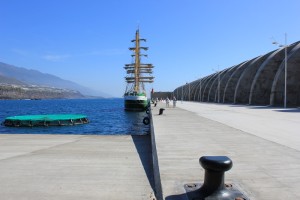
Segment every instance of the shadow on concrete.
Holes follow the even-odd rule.
[[[189,199],[186,193],[181,194],[168,196],[164,199],[166,200],[189,200]]]
[[[295,112],[293,113],[297,112],[300,112],[300,108],[285,108],[281,107],[267,106],[248,106],[245,108],[254,109],[270,109],[276,112],[292,112],[290,113]]]
[[[288,109],[274,110],[277,112],[281,112],[294,113],[300,113],[300,109],[298,108],[290,108],[292,109]]]
[[[238,107],[252,109],[277,109],[281,107],[267,106],[252,105],[230,105],[230,107]]]
[[[280,107],[266,106],[248,106],[249,109],[277,109]]]
[[[286,109],[282,107],[276,106],[267,106],[251,105],[230,105],[230,107],[241,107],[251,109],[259,109],[263,110],[264,109],[268,110],[270,109],[276,112],[283,112],[296,113],[300,112],[300,108],[286,108]]]
[[[236,105],[228,105],[231,107],[249,107],[249,105],[238,105],[234,104]]]
[[[155,191],[154,179],[152,161],[151,140],[150,135],[131,135],[133,141],[137,151],[142,164],[146,175],[151,186],[153,191]]]

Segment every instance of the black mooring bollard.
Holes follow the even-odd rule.
[[[160,108],[159,111],[159,115],[162,115],[164,110],[166,110],[164,108]]]
[[[202,156],[199,160],[200,165],[205,169],[204,182],[203,184],[187,184],[184,186],[187,192],[187,197],[188,195],[189,200],[203,200],[207,199],[212,200],[250,200],[232,184],[224,184],[224,175],[225,171],[231,170],[233,164],[231,159],[226,156]]]
[[[205,170],[204,182],[201,188],[200,187],[200,192],[206,196],[208,196],[218,191],[225,189],[224,178],[224,172],[229,170],[231,169],[233,164],[232,163],[231,159],[226,156],[204,156],[199,159],[199,162],[201,165]]]

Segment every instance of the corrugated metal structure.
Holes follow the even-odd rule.
[[[173,92],[174,96],[179,100],[223,103],[260,105],[283,106],[284,102],[285,74],[285,48],[280,48],[276,50],[220,71],[176,88]],[[286,46],[287,54],[287,87],[286,103],[288,107],[300,107],[300,41],[299,41],[290,45]]]

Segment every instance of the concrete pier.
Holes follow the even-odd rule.
[[[182,102],[178,101],[176,109],[171,106],[166,109],[166,104],[160,103],[152,110],[157,152],[163,196],[164,200],[172,200],[187,199],[183,185],[189,183],[201,183],[204,179],[204,170],[199,164],[198,158],[205,155],[222,155],[230,157],[233,161],[233,168],[225,174],[225,183],[232,183],[252,199],[264,200],[299,199],[300,177],[300,140],[299,136],[300,124],[300,113],[299,109],[277,109],[266,107],[258,107],[226,105],[202,103]],[[165,109],[163,115],[158,115],[160,107]]]
[[[65,135],[11,135],[0,134],[0,200],[97,200],[101,199],[118,200],[130,199],[141,200],[146,200],[153,199],[153,183],[151,163],[151,151],[150,136],[87,136]]]
[[[228,156],[233,162],[233,168],[225,173],[225,183],[231,183],[251,199],[263,200],[300,199],[300,135],[300,112],[299,108],[291,109],[282,109],[278,108],[201,103],[185,102],[177,101],[177,107],[166,107],[165,103],[159,102],[157,106],[152,108],[153,135],[141,136],[118,135],[110,136],[60,135],[0,134],[0,200],[83,200],[107,200],[121,200],[125,199],[138,200],[155,200],[154,189],[157,193],[157,200],[187,200],[184,184],[189,183],[204,183],[204,170],[199,164],[199,157],[204,156]],[[164,108],[163,114],[159,115],[159,108]]]

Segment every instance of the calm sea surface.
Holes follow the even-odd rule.
[[[4,121],[6,117],[20,115],[49,114],[82,114],[86,115],[90,122],[89,124],[71,126],[49,127],[35,127],[31,128],[25,127],[7,127],[0,125],[0,133],[16,133],[21,134],[25,133],[42,134],[68,134],[99,135],[130,134],[138,135],[147,134],[149,131],[149,125],[144,125],[142,121],[148,115],[144,112],[124,112],[123,99],[119,98],[120,99],[83,99],[61,100],[0,100],[0,123]]]

